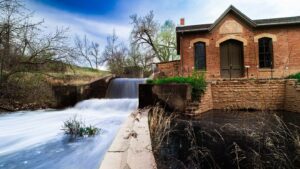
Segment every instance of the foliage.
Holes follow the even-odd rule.
[[[300,73],[298,73],[288,76],[289,79],[297,79],[299,83],[300,81]]]
[[[167,61],[179,59],[176,48],[177,44],[176,41],[176,28],[175,23],[171,20],[167,20],[160,28],[156,38],[155,41],[155,47],[156,45],[162,62],[163,61]]]
[[[51,85],[47,82],[45,77],[43,74],[35,73],[17,73],[12,76],[5,84],[2,91],[0,91],[0,106],[5,106],[22,109],[27,109],[38,108],[51,107],[55,105],[55,98],[53,94]],[[4,103],[4,105],[1,104]]]
[[[204,75],[205,74],[194,72],[192,76],[188,77],[178,77],[180,76],[175,77],[171,77],[163,78],[152,80],[147,80],[147,83],[150,84],[169,84],[173,83],[182,84],[190,84],[192,87],[193,92],[192,90],[193,99],[195,99],[199,98],[200,95],[203,94],[206,88],[206,83]]]
[[[77,116],[75,116],[69,119],[70,120],[65,121],[63,126],[62,129],[63,130],[65,131],[65,134],[67,134],[71,136],[72,137],[84,137],[88,136],[89,137],[94,136],[100,133],[101,131],[101,129],[95,127],[90,125],[88,126],[85,125],[82,121],[77,119]]]

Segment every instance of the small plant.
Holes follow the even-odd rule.
[[[94,136],[100,133],[101,129],[97,128],[96,127],[91,125],[87,126],[82,121],[77,119],[77,116],[75,116],[69,119],[70,120],[65,121],[63,126],[62,129],[63,130],[65,131],[65,134],[69,135],[72,137],[89,137]]]
[[[180,76],[172,77],[163,78],[152,80],[147,80],[147,83],[150,84],[159,84],[157,85],[164,84],[170,84],[174,83],[179,84],[190,84],[192,87],[192,93],[193,99],[198,99],[200,95],[204,93],[206,88],[206,83],[205,78],[203,73],[194,72],[192,76],[186,77],[178,77]]]
[[[300,72],[289,76],[288,75],[288,79],[297,79],[299,83],[300,81]]]

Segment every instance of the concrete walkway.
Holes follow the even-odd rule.
[[[156,165],[152,150],[150,135],[148,121],[148,114],[149,110],[141,110],[143,111],[136,112],[131,115],[122,126],[117,135],[115,139],[105,156],[99,169],[157,169]]]

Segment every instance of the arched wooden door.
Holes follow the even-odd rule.
[[[233,40],[228,40],[220,44],[221,60],[221,77],[224,78],[239,78],[244,76],[244,70],[243,51],[243,43],[239,41]]]

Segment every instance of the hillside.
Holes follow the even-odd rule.
[[[53,94],[52,87],[54,85],[80,85],[90,83],[90,82],[110,74],[110,72],[106,71],[97,70],[89,68],[74,66],[68,66],[61,70],[56,70],[54,71],[50,69],[46,71],[42,71],[21,73],[17,73],[10,77],[2,91],[0,91],[0,112],[3,111],[31,110],[43,108],[56,108],[56,99]]]

